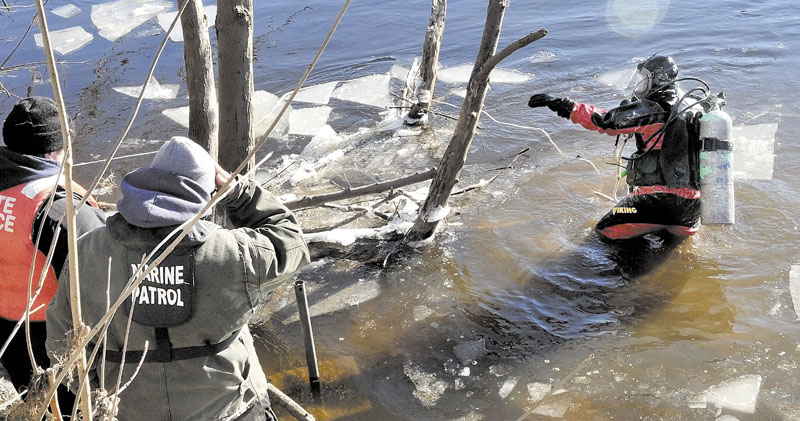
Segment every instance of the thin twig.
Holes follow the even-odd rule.
[[[531,149],[526,147],[521,151],[517,153],[511,162],[506,167],[500,168],[498,172],[486,182],[482,182],[469,186],[457,191],[453,192],[451,196],[462,194],[472,190],[484,187],[490,184],[501,174],[507,169],[512,168],[518,158],[530,150]]]
[[[4,67],[5,65],[21,45],[26,38],[30,31],[32,27],[36,22],[37,16],[35,13],[25,32],[22,36],[17,44],[2,63],[0,63],[0,70],[6,70]],[[4,0],[3,3],[6,4]]]

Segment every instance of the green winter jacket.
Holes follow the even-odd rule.
[[[123,384],[131,379],[148,340],[146,359],[129,387],[120,396],[118,420],[233,420],[257,405],[268,407],[267,381],[259,363],[247,323],[255,314],[255,309],[267,299],[268,294],[309,261],[309,253],[301,230],[292,213],[268,192],[251,181],[246,181],[221,202],[236,229],[226,229],[207,221],[200,221],[174,251],[168,256],[112,318],[108,331],[106,349],[117,359],[106,357],[103,386],[112,392],[117,379],[129,311],[133,302],[135,320],[131,326],[122,379]],[[118,297],[140,262],[144,252],[148,252],[176,227],[142,228],[130,224],[118,213],[108,219],[107,226],[90,232],[80,238],[78,244],[83,323],[94,327],[106,311],[107,303],[106,293],[110,267],[110,294],[112,302]],[[61,277],[57,293],[47,310],[47,347],[52,356],[62,352],[65,335],[72,327],[66,269]],[[204,355],[167,359],[191,347],[200,348],[225,342],[227,347],[199,353]],[[99,387],[101,366],[97,361],[90,370],[93,387]],[[161,325],[167,319],[168,327],[147,325],[154,320]],[[170,321],[170,309],[176,309],[179,316]],[[90,348],[98,346],[95,338]],[[191,279],[195,286],[187,289]],[[151,312],[152,308],[168,310]]]

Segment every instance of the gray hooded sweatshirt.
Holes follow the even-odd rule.
[[[110,323],[106,346],[105,389],[113,390],[124,354],[123,383],[131,379],[148,341],[146,360],[128,388],[120,396],[118,420],[231,420],[269,406],[266,389],[267,381],[258,360],[247,325],[257,307],[267,299],[269,293],[309,261],[309,253],[294,215],[268,192],[253,182],[245,181],[221,202],[236,229],[226,229],[207,221],[200,221],[119,310]],[[120,213],[109,217],[106,226],[84,235],[78,242],[83,322],[94,327],[105,312],[110,257],[110,290],[112,301],[119,295],[134,272],[144,253],[148,253],[181,222],[199,210],[196,190],[191,187],[192,180],[164,172],[141,174],[148,167],[129,174],[123,181],[123,196],[137,200],[119,203]],[[72,329],[67,269],[47,313],[48,351],[53,355],[63,352],[65,334]],[[122,352],[128,315],[132,306],[134,314],[126,354]],[[95,363],[90,372],[94,388],[99,385],[100,363]],[[150,228],[129,224],[129,219]],[[180,203],[184,196],[189,203]]]

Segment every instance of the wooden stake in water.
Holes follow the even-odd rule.
[[[299,315],[299,319],[302,327],[303,333],[309,378],[311,390],[314,397],[319,397],[321,393],[321,386],[318,369],[316,353],[312,330],[304,281],[299,280],[294,283]]]

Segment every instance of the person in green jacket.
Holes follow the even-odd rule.
[[[173,251],[141,283],[109,323],[106,343],[91,342],[91,347],[105,346],[105,368],[97,361],[90,369],[92,384],[113,391],[121,365],[123,383],[133,380],[120,396],[118,420],[275,420],[267,394],[267,381],[257,357],[247,324],[270,293],[309,261],[309,251],[294,215],[271,194],[250,179],[240,178],[230,193],[220,202],[234,228],[229,230],[206,220],[199,221]],[[129,173],[122,179],[118,213],[109,217],[106,225],[79,238],[78,245],[83,323],[94,327],[107,310],[107,288],[113,302],[139,270],[143,255],[150,252],[179,225],[193,218],[209,201],[213,191],[227,181],[231,175],[216,164],[203,148],[184,137],[174,137],[160,148],[151,165]],[[72,327],[68,282],[61,282],[47,313],[47,348],[52,356],[63,354],[66,338]],[[132,322],[126,348],[123,352],[127,323],[132,311]],[[132,376],[142,360],[139,373]]]

